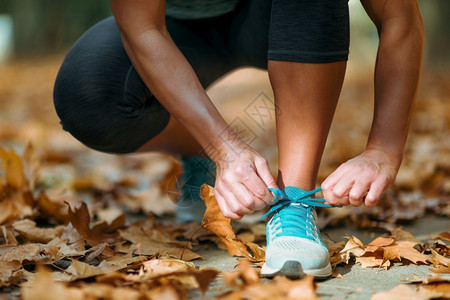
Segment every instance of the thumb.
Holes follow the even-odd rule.
[[[255,163],[256,169],[258,175],[263,181],[266,185],[266,186],[270,188],[277,189],[278,187],[269,167],[268,163],[264,158],[260,157],[260,158],[255,159]]]

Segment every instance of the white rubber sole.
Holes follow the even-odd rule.
[[[331,266],[328,262],[328,265],[321,269],[303,270],[300,262],[296,261],[286,261],[280,269],[271,268],[265,263],[261,270],[261,276],[271,278],[280,275],[285,276],[291,279],[297,279],[302,278],[305,274],[313,276],[318,279],[325,279],[331,276],[332,272]]]

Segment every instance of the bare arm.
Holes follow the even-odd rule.
[[[403,153],[420,74],[424,43],[424,32],[422,20],[418,5],[416,0],[361,0],[363,6],[377,28],[380,39],[375,72],[375,106],[373,122],[366,149],[361,155],[343,164],[323,182],[324,195],[329,203],[360,206],[364,201],[367,206],[374,206],[380,198],[383,191],[393,184],[403,157]]]
[[[262,207],[267,203],[272,201],[272,196],[267,187],[277,187],[265,159],[241,141],[239,137],[230,129],[205,92],[191,66],[176,46],[167,30],[165,22],[165,0],[110,0],[111,6],[120,31],[125,49],[136,70],[149,89],[162,105],[186,128],[205,150],[208,156],[216,162],[218,170],[215,193],[220,207],[225,216],[237,219],[254,210]]]
[[[129,57],[141,77],[153,94],[170,113],[181,123],[185,126],[204,149],[209,149],[208,144],[213,142],[215,148],[221,147],[218,134],[227,129],[227,124],[209,99],[190,65],[171,39],[165,24],[165,1],[159,0],[148,1],[144,0],[111,0],[112,9],[121,33],[124,46]]]

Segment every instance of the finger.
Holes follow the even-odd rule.
[[[214,194],[220,209],[223,215],[227,218],[231,219],[238,220],[242,218],[242,216],[233,212],[228,205],[221,193],[219,188],[216,186],[214,190]]]
[[[348,201],[351,203],[349,204],[357,207],[362,205],[360,204],[363,204],[364,200],[364,195],[365,197],[369,188],[368,184],[364,183],[360,183],[358,182],[356,183],[355,183],[350,191],[348,198]]]
[[[370,187],[370,189],[365,199],[365,205],[368,207],[374,207],[377,203],[385,189],[386,189],[386,185],[381,181],[375,181]]]
[[[277,189],[278,187],[269,167],[267,160],[261,157],[257,157],[255,160],[256,171],[258,175],[262,180],[268,188],[272,188]]]
[[[357,207],[361,205],[364,201],[364,197],[366,196],[367,192],[370,187],[370,182],[366,180],[367,181],[359,181],[354,184],[349,194],[349,200],[350,204]]]
[[[327,177],[324,181],[321,186],[323,195],[327,202],[328,203],[332,205],[337,205],[339,204],[338,199],[335,195],[333,191],[334,188],[341,178],[343,174],[342,169],[343,168],[338,168],[337,170]]]
[[[245,206],[237,200],[237,195],[235,195],[233,190],[223,187],[225,188],[221,190],[221,192],[229,208],[233,213],[241,216],[252,213],[253,211]]]
[[[259,177],[257,173],[252,173],[254,174],[249,174],[248,181],[247,179],[244,183],[245,187],[249,190],[252,195],[262,203],[258,203],[260,204],[266,206],[264,205],[269,205],[273,203],[274,201],[274,197],[272,193],[271,193],[266,185],[266,183],[261,179],[263,178]],[[263,207],[259,207],[259,209],[261,208]]]
[[[240,183],[235,191],[236,193],[234,194],[239,194],[238,200],[246,207],[253,211],[259,210],[265,207],[267,204],[265,201],[254,194],[244,185]]]
[[[345,176],[340,179],[340,181],[332,188],[332,193],[337,200],[338,204],[344,205],[348,205],[350,204],[349,199],[349,195],[350,191],[353,186],[354,182],[354,178],[348,178],[351,176]]]

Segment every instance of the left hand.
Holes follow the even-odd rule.
[[[329,204],[334,205],[348,205],[359,206],[364,203],[368,207],[372,207],[376,205],[383,192],[391,186],[395,180],[401,161],[401,159],[382,151],[375,149],[366,149],[363,153],[339,166],[322,184],[322,189],[324,197]]]

